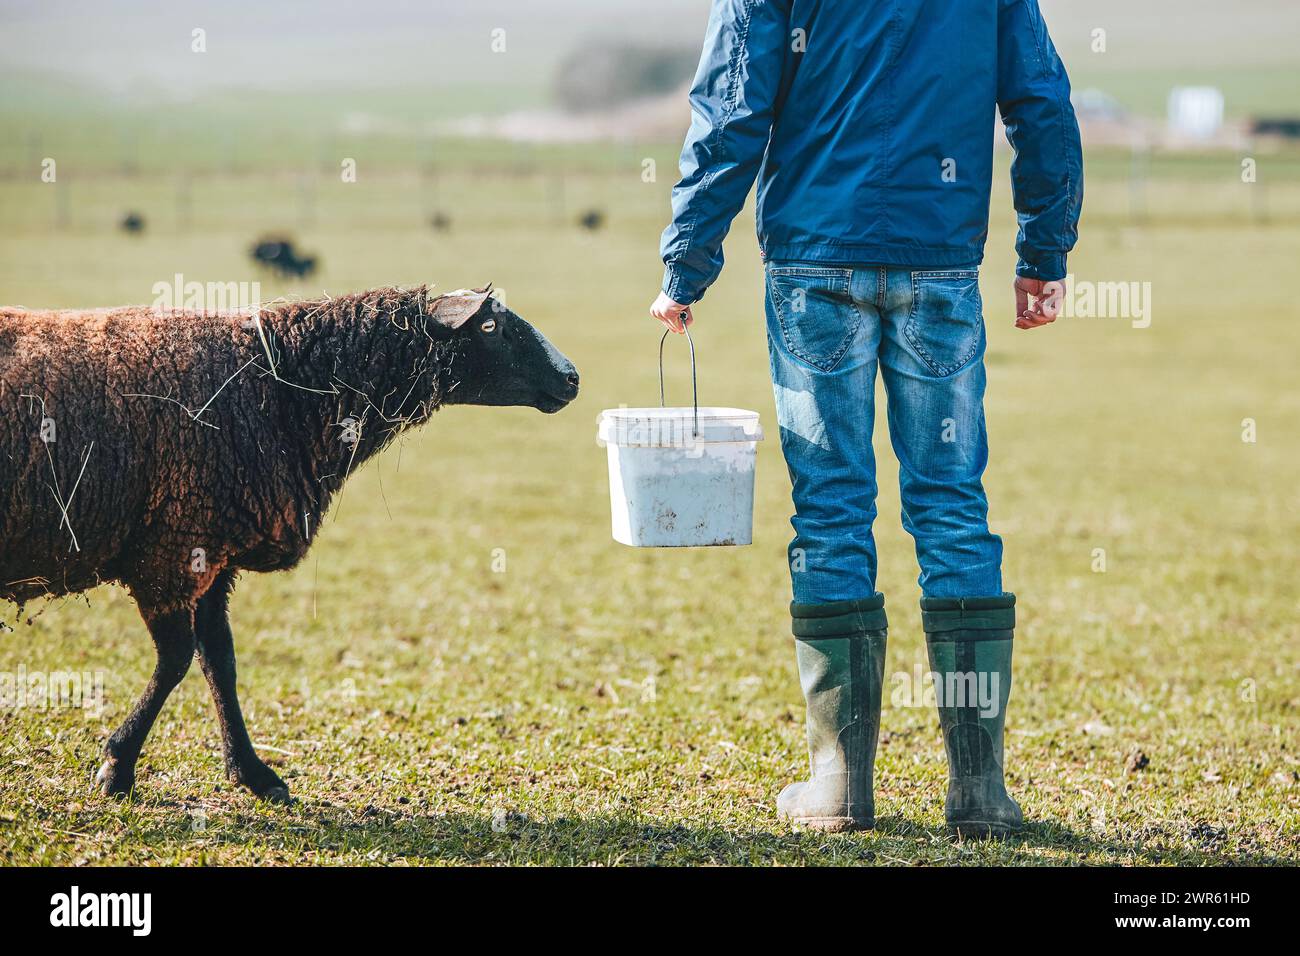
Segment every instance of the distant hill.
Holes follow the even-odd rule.
[[[111,5],[98,0],[0,1],[0,176],[58,150],[93,165],[124,168],[154,162],[151,151],[185,149],[194,161],[230,167],[242,162],[332,162],[341,148],[357,156],[370,149],[408,165],[433,161],[442,129],[527,123],[560,107],[609,114],[571,120],[645,130],[675,127],[680,102],[659,108],[635,101],[639,90],[671,90],[691,74],[708,16],[709,0],[655,0],[652,15],[645,0],[440,0],[436,3],[407,0],[317,0],[309,5],[246,0],[179,4],[171,0],[143,0]],[[1097,88],[1137,115],[1159,116],[1174,85],[1207,84],[1223,88],[1229,116],[1300,115],[1300,0],[1040,0],[1077,89]],[[191,32],[205,29],[206,53],[191,52]],[[1093,50],[1097,29],[1105,30],[1105,52]]]
[[[700,56],[698,45],[669,47],[593,39],[572,51],[558,66],[555,87],[555,97],[560,108],[579,112],[613,107],[641,99],[654,98],[679,91],[693,75]]]

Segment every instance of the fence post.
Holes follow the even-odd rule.
[[[1150,154],[1150,145],[1141,132],[1135,132],[1130,140],[1131,154],[1129,183],[1130,213],[1130,220],[1139,224],[1145,224],[1147,217],[1147,185],[1149,176]]]
[[[565,175],[562,170],[556,170],[550,180],[550,186],[552,213],[556,226],[564,226],[567,220],[566,207],[566,188]]]
[[[55,230],[62,231],[68,229],[71,223],[70,185],[65,175],[54,183],[55,203]]]
[[[309,173],[300,173],[298,179],[299,205],[299,223],[301,228],[309,228],[315,225],[316,217],[316,192],[313,175]]]
[[[182,232],[186,231],[191,227],[192,215],[191,180],[188,173],[182,172],[178,178],[175,199],[175,213],[177,229]]]

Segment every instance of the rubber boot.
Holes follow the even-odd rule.
[[[949,764],[949,787],[944,811],[950,833],[965,838],[1001,838],[1024,825],[1020,807],[1006,792],[1004,784],[1004,720],[1010,691],[1015,595],[1005,594],[998,597],[954,599],[922,598],[921,609],[944,742]]]
[[[810,756],[810,779],[787,786],[777,798],[778,815],[797,825],[828,832],[869,829],[874,826],[873,767],[878,735],[887,629],[882,595],[878,593],[866,599],[817,605],[790,605],[800,679],[807,706],[807,734]]]

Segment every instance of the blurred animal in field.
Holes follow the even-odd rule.
[[[578,370],[538,331],[483,288],[435,295],[425,288],[387,288],[334,298],[278,304],[245,315],[158,311],[147,306],[83,311],[36,311],[0,306],[0,602],[79,593],[103,582],[121,582],[132,595],[154,641],[158,662],[143,695],[107,743],[97,782],[108,795],[132,791],[139,752],[165,701],[198,656],[216,704],[228,777],[266,800],[287,800],[286,784],[255,754],[236,695],[235,651],[226,608],[239,571],[285,571],[303,560],[344,480],[397,436],[447,405],[529,406],[552,414],[578,395]],[[473,476],[449,477],[429,494],[473,493]]]
[[[304,278],[314,273],[318,264],[317,256],[302,255],[295,247],[293,241],[287,238],[270,237],[259,240],[250,250],[250,256],[256,263],[270,270],[282,278]]]
[[[131,234],[141,234],[145,229],[146,223],[142,214],[132,211],[126,213],[119,223],[119,228],[124,232]]]
[[[606,219],[605,215],[602,210],[595,209],[591,209],[582,214],[578,221],[580,226],[589,231],[597,231],[604,226]]]
[[[446,232],[450,231],[452,224],[452,219],[447,213],[440,211],[436,211],[430,218],[429,223],[432,229],[437,232]]]

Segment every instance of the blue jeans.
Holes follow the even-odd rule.
[[[877,489],[872,441],[875,412],[875,377],[879,364],[887,394],[889,434],[899,462],[903,525],[915,541],[923,595],[931,598],[1001,595],[1001,539],[987,529],[987,501],[981,479],[989,455],[983,407],[985,337],[977,266],[928,270],[869,266],[852,268],[783,261],[768,263],[766,304],[770,361],[782,446],[793,485],[795,535],[789,550],[794,601],[813,604],[858,599],[875,593],[877,555],[872,530]]]

